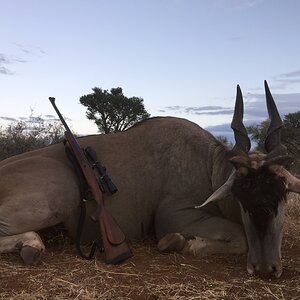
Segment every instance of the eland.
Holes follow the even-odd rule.
[[[234,114],[231,126],[235,137],[235,146],[230,149],[215,138],[208,132],[190,121],[172,117],[158,117],[145,120],[124,132],[112,134],[91,136],[80,138],[79,142],[82,147],[91,146],[95,148],[101,161],[105,164],[119,191],[112,195],[105,195],[105,205],[120,225],[129,240],[138,240],[153,236],[158,240],[158,250],[168,252],[173,251],[198,255],[208,255],[212,253],[248,253],[247,269],[250,274],[261,274],[265,273],[280,277],[282,273],[281,250],[284,216],[288,192],[300,193],[300,181],[287,170],[292,162],[280,138],[282,122],[267,84],[265,81],[266,99],[270,122],[265,145],[266,154],[250,150],[250,141],[243,123],[243,100],[241,91],[238,85]],[[18,251],[26,264],[33,264],[38,262],[45,247],[37,231],[63,222],[71,235],[75,234],[81,198],[78,179],[71,164],[65,154],[64,147],[62,143],[29,152],[0,161],[0,253]],[[87,220],[83,234],[86,243],[99,235],[98,228],[92,221]],[[87,201],[88,211],[92,212],[96,207],[95,203]]]

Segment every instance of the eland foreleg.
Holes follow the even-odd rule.
[[[24,233],[10,236],[0,237],[0,253],[19,252],[25,264],[36,264],[40,260],[41,254],[45,251],[45,247],[41,239],[37,233],[32,231]]]
[[[173,213],[170,208],[168,210],[158,211],[156,219],[156,231],[158,242],[158,249],[163,252],[171,252],[190,253],[196,255],[207,255],[215,253],[247,253],[247,243],[245,235],[241,225],[219,216],[213,215],[203,210],[190,209],[173,211]]]

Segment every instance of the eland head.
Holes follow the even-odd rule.
[[[235,145],[229,153],[228,157],[229,161],[234,165],[234,170],[224,184],[207,199],[203,206],[210,202],[222,199],[231,194],[239,204],[245,233],[247,238],[248,248],[247,271],[251,274],[272,274],[278,278],[282,275],[281,253],[282,233],[283,229],[284,215],[288,192],[293,192],[300,193],[300,181],[287,170],[293,160],[288,156],[286,148],[281,142],[281,134],[282,122],[274,101],[266,81],[265,82],[265,89],[267,106],[270,122],[264,146],[265,146],[266,154],[254,151],[249,152],[251,145],[246,129],[243,123],[243,97],[239,86],[237,86],[237,93],[234,114],[231,126],[234,132],[235,140]]]

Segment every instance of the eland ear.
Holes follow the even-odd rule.
[[[299,179],[290,173],[286,170],[284,170],[284,175],[287,180],[287,187],[288,191],[300,194],[300,179]]]
[[[289,192],[292,192],[300,194],[300,179],[293,175],[291,173],[281,166],[282,167],[274,166],[274,165],[269,167],[273,172],[280,176],[284,177],[286,180],[286,187]]]
[[[208,204],[209,203],[217,201],[225,198],[231,194],[231,189],[235,176],[235,170],[234,170],[229,177],[225,183],[219,188],[202,204],[198,206],[195,206],[196,209],[201,208]]]

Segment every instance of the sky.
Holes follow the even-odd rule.
[[[86,108],[79,103],[79,98],[92,92],[93,86],[107,90],[121,86],[125,95],[129,97],[135,96],[143,98],[146,110],[153,116],[174,116],[188,119],[211,131],[215,135],[229,135],[237,83],[242,88],[245,104],[245,124],[258,123],[267,118],[263,82],[267,80],[281,115],[300,110],[300,1],[296,0],[96,0],[0,0],[0,123],[27,117],[32,113],[46,119],[56,115],[48,99],[49,95],[55,97],[57,105],[70,124],[71,128],[78,134],[97,134],[97,126],[85,116]]]

